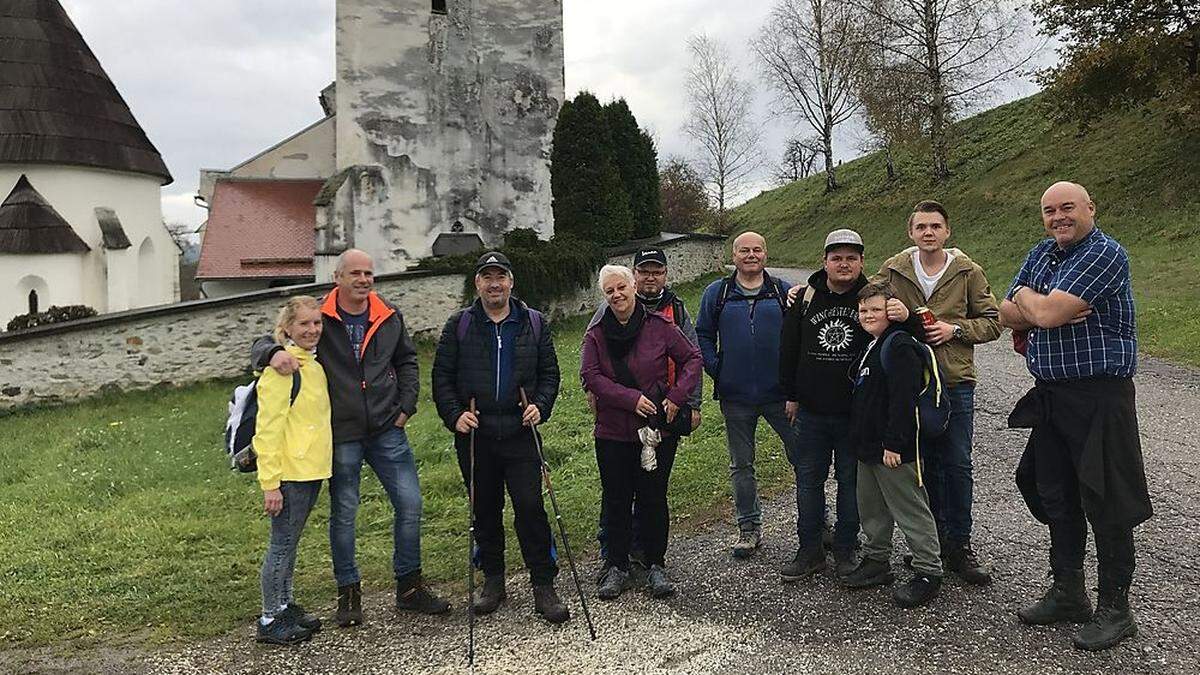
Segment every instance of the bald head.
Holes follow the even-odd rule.
[[[1055,183],[1046,190],[1041,199],[1041,214],[1047,235],[1055,239],[1059,247],[1064,249],[1081,240],[1091,233],[1094,228],[1095,207],[1086,189],[1077,183],[1065,181]]]
[[[363,250],[351,248],[339,255],[335,269],[335,275],[346,270],[349,266],[360,267],[364,266],[373,269],[373,258]]]
[[[733,244],[733,263],[742,282],[752,282],[761,277],[765,269],[767,254],[765,240],[762,236],[754,232],[745,232],[736,237]]]

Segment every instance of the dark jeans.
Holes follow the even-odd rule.
[[[821,530],[825,521],[826,505],[824,486],[832,463],[837,484],[836,504],[837,516],[833,543],[836,548],[851,549],[856,547],[860,526],[857,498],[857,462],[855,454],[844,444],[851,425],[850,415],[826,415],[799,410],[795,426],[796,442],[794,448],[788,448],[788,458],[794,469],[796,483],[797,529],[800,547],[809,549],[821,547]]]
[[[972,525],[973,480],[972,452],[975,384],[965,383],[945,389],[952,413],[946,431],[937,438],[921,440],[924,481],[929,496],[930,506],[936,520],[940,540],[949,548],[966,544],[970,540]]]
[[[720,406],[725,422],[728,449],[730,456],[730,473],[737,521],[740,530],[761,530],[761,507],[754,464],[756,451],[755,435],[759,417],[763,418],[780,437],[787,454],[791,456],[796,441],[793,427],[786,417],[784,401],[755,405],[745,404],[721,399]]]
[[[271,518],[270,539],[260,574],[263,616],[270,618],[284,606],[293,602],[293,580],[298,544],[305,524],[318,498],[322,480],[300,482],[284,481],[280,485],[283,501],[281,513]]]
[[[355,522],[360,500],[360,485],[362,465],[364,461],[373,469],[388,496],[395,513],[393,525],[394,542],[393,563],[395,578],[400,579],[421,572],[420,533],[423,506],[414,455],[403,429],[393,428],[377,435],[357,441],[339,443],[334,446],[333,474],[330,480],[331,508],[329,531],[335,578],[339,587],[361,581],[355,558]]]
[[[552,584],[558,570],[551,552],[552,536],[542,497],[540,460],[530,432],[526,429],[521,433],[499,440],[475,436],[475,537],[478,548],[478,564],[486,576],[503,575],[505,570],[505,536],[503,522],[504,495],[506,487],[513,505],[515,529],[524,561],[534,585]],[[470,435],[455,434],[455,444],[460,470],[466,486],[470,490]]]
[[[667,487],[678,444],[678,437],[668,437],[657,448],[657,466],[654,471],[645,471],[640,464],[641,443],[595,439],[597,460],[602,484],[602,497],[608,516],[608,541],[607,564],[627,571],[629,567],[629,553],[632,535],[634,499],[638,504],[638,525],[642,538],[646,564],[664,566],[669,526]]]
[[[1077,466],[1081,459],[1092,421],[1070,406],[1055,406],[1053,423],[1038,426],[1033,431],[1037,436],[1034,446],[1038,493],[1050,522],[1051,547],[1050,558],[1052,570],[1056,572],[1082,569],[1085,557],[1088,523],[1081,498]],[[1100,589],[1129,588],[1136,564],[1136,558],[1132,528],[1092,524],[1096,545]]]

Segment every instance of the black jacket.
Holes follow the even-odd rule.
[[[325,298],[322,308],[324,326],[317,348],[317,360],[326,372],[330,398],[333,439],[335,443],[355,441],[378,434],[393,427],[401,411],[411,417],[416,413],[419,388],[418,357],[399,310],[372,291],[369,300],[369,322],[361,362],[356,358],[344,325],[338,314],[335,289]],[[273,354],[281,348],[269,335],[254,342],[251,354],[252,368],[257,371],[267,367]]]
[[[924,364],[917,341],[900,326],[893,324],[880,338],[871,344],[865,358],[859,362],[852,406],[852,420],[849,437],[850,447],[860,461],[871,464],[881,464],[884,449],[899,453],[904,463],[915,461],[917,450],[916,407],[924,373]],[[898,333],[890,344],[889,371],[885,373],[882,365],[881,347],[891,333]]]
[[[549,324],[543,319],[539,340],[535,341],[528,308],[522,302],[514,300],[511,307],[522,327],[516,337],[512,377],[514,385],[497,400],[495,383],[497,378],[492,361],[492,346],[496,341],[495,325],[487,316],[478,299],[470,307],[454,312],[448,319],[439,338],[433,365],[432,383],[434,403],[445,426],[452,431],[460,415],[469,409],[470,398],[475,397],[480,423],[477,434],[488,438],[503,439],[523,431],[517,387],[523,387],[531,403],[539,408],[543,422],[550,418],[559,389],[560,373]],[[473,314],[461,344],[458,338],[459,321],[465,311]]]

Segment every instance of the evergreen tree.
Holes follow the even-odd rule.
[[[559,114],[554,133],[551,157],[551,178],[556,235],[571,236],[604,245],[620,243],[630,237],[633,227],[629,198],[621,179],[621,174],[613,158],[613,141],[607,125],[604,110],[595,96],[588,92],[581,92],[574,100],[565,102]]]
[[[636,120],[624,99],[617,99],[603,107],[612,142],[611,153],[620,173],[622,182],[630,202],[630,209],[633,219],[632,237],[639,238],[657,235],[661,230],[661,217],[659,207],[657,169],[657,155],[653,141],[648,134],[639,128]]]

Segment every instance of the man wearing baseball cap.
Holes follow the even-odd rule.
[[[560,375],[550,329],[540,313],[511,297],[515,279],[509,259],[499,252],[486,252],[478,259],[474,281],[478,296],[472,305],[449,316],[438,343],[432,370],[432,392],[437,411],[447,429],[455,433],[455,445],[464,482],[471,488],[470,436],[474,433],[474,513],[479,565],[486,577],[471,601],[477,614],[494,612],[506,597],[503,516],[504,494],[506,486],[515,512],[514,525],[534,592],[535,611],[552,624],[569,620],[569,610],[555,593],[554,582],[558,570],[552,551],[552,536],[542,500],[540,459],[530,429],[549,418],[559,389]],[[529,404],[521,406],[520,389],[526,392]]]
[[[868,283],[863,273],[864,246],[860,234],[847,228],[831,231],[825,239],[823,268],[810,276],[805,284],[791,289],[791,301],[783,323],[780,348],[780,382],[786,398],[785,413],[796,429],[796,444],[788,458],[793,466],[796,481],[798,549],[793,559],[781,568],[783,581],[796,581],[824,570],[827,564],[821,538],[825,509],[824,485],[832,462],[837,486],[833,554],[837,575],[845,576],[855,569],[859,527],[856,458],[853,451],[845,442],[848,436],[853,389],[848,375],[852,362],[859,358],[872,338],[858,323],[858,291]]]
[[[638,250],[634,255],[632,265],[636,286],[636,298],[647,310],[661,313],[676,324],[691,344],[699,346],[695,327],[682,300],[671,291],[668,285],[668,264],[665,251],[657,247],[647,247]],[[692,410],[692,429],[697,429],[701,422],[702,381],[697,384],[688,402]],[[597,536],[603,561],[607,547],[607,516],[602,505]],[[635,524],[630,560],[639,566],[642,562],[641,553],[642,549]],[[660,447],[660,457],[674,457],[675,447],[670,448],[670,452],[661,452],[665,445],[679,443],[679,436],[669,436]],[[607,305],[602,302],[589,323],[589,329],[601,320]],[[674,385],[675,369],[674,363],[668,363],[669,386]],[[594,409],[594,396],[588,391],[588,405]],[[635,501],[634,512],[638,508]]]

